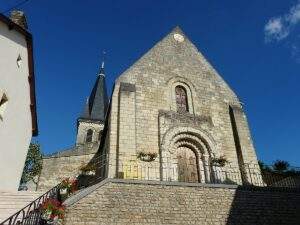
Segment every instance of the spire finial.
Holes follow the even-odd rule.
[[[101,67],[99,73],[99,75],[105,76],[104,70],[105,60],[106,53],[103,49],[102,54],[102,60]]]
[[[102,63],[101,68],[104,69],[104,67],[106,56],[106,52],[104,49],[102,52]]]

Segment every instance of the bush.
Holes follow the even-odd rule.
[[[30,143],[30,144],[25,162],[25,163],[21,179],[20,184],[23,184],[28,182],[32,180],[36,185],[39,182],[35,178],[39,176],[42,169],[42,155],[40,149],[40,145],[35,143]]]

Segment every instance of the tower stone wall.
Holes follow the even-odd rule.
[[[87,136],[88,130],[93,130],[92,137],[90,144],[94,143],[96,143],[99,145],[101,138],[101,134],[104,127],[104,124],[100,122],[94,121],[90,121],[86,120],[88,121],[79,121],[78,124],[78,128],[76,140],[76,145],[83,145],[88,144],[90,143],[86,143]]]

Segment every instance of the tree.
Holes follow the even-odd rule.
[[[273,164],[273,168],[275,171],[282,172],[286,171],[289,167],[290,166],[288,162],[283,160],[276,160]]]
[[[258,161],[259,166],[262,172],[263,171],[264,171],[266,167],[266,166],[263,161],[259,160]]]
[[[268,165],[266,165],[263,161],[259,160],[258,161],[258,162],[260,169],[262,173],[271,172],[272,172],[272,167]]]
[[[38,181],[37,177],[38,177],[41,171],[42,167],[42,155],[40,149],[40,145],[36,143],[30,143],[30,144],[25,162],[20,184],[28,183],[26,182],[33,181],[37,186]]]

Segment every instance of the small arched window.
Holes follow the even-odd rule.
[[[86,142],[88,143],[92,142],[93,132],[92,128],[91,130],[90,128],[87,132],[86,138]]]
[[[187,95],[186,89],[182,86],[179,85],[175,87],[176,101],[177,108],[177,112],[181,113],[188,112],[188,108]]]

